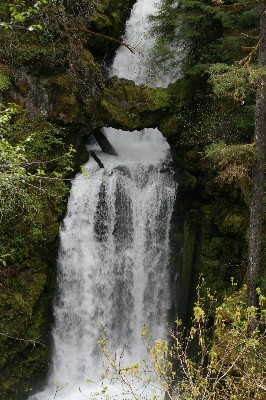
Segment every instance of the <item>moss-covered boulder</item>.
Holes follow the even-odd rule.
[[[168,88],[152,88],[146,85],[137,85],[132,81],[115,77],[106,80],[100,104],[99,117],[99,126],[111,126],[115,128],[126,130],[139,130],[151,127],[153,128],[158,127],[166,137],[177,135],[182,121],[182,109],[185,99],[188,95],[189,86],[186,81],[179,80],[175,83],[168,86]]]
[[[171,105],[171,98],[165,88],[153,89],[145,85],[141,85],[137,86],[133,81],[129,81],[125,79],[121,79],[114,77],[107,81],[104,90],[102,99],[100,103],[100,125],[105,126],[110,126],[121,129],[128,130],[140,130],[146,127],[157,127],[161,121],[169,112]]]

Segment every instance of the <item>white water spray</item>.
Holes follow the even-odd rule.
[[[99,333],[98,324],[102,324],[109,332],[109,345],[114,352],[122,349],[127,343],[125,358],[128,363],[137,362],[143,358],[144,348],[141,341],[140,334],[143,324],[147,324],[154,339],[165,336],[165,319],[170,307],[169,257],[169,230],[176,189],[171,168],[171,158],[168,144],[158,129],[145,129],[141,132],[124,132],[106,127],[105,134],[120,156],[116,157],[102,153],[97,145],[90,146],[100,158],[106,168],[101,169],[92,158],[84,167],[86,174],[78,174],[73,183],[69,200],[67,214],[61,227],[60,236],[61,242],[58,261],[58,299],[54,307],[55,325],[53,332],[54,348],[51,373],[47,387],[44,391],[33,396],[32,400],[54,400],[55,388],[54,382],[60,382],[61,389],[56,395],[56,400],[74,400],[89,399],[97,387],[90,387],[86,381],[90,378],[99,379],[102,369],[101,355],[98,347]],[[138,37],[145,49],[152,47],[152,40],[147,36],[148,28],[148,15],[156,11],[155,0],[139,0],[134,7],[127,28],[126,36]],[[143,83],[147,74],[147,67],[140,63],[138,57],[132,58],[127,49],[121,47],[117,53],[111,73],[133,79],[138,83]],[[110,387],[111,395],[120,400],[131,397],[123,394],[121,387]],[[139,32],[140,27],[144,29],[145,35]],[[132,32],[136,27],[137,33]]]

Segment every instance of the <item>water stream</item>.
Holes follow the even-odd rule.
[[[55,392],[55,381],[63,388],[56,394],[56,400],[79,400],[92,398],[91,393],[97,389],[97,385],[91,388],[87,382],[88,378],[99,379],[102,369],[102,358],[98,346],[100,324],[109,331],[108,342],[112,351],[118,353],[127,345],[124,354],[125,362],[132,363],[141,360],[145,352],[140,333],[144,323],[150,328],[151,336],[155,339],[166,336],[165,320],[170,307],[171,297],[169,266],[169,230],[176,190],[171,167],[171,158],[169,146],[158,129],[145,129],[141,132],[124,132],[110,128],[105,128],[105,134],[118,153],[118,157],[104,154],[95,143],[88,145],[89,149],[93,149],[106,167],[102,170],[92,158],[85,166],[83,173],[78,174],[73,182],[69,200],[67,213],[60,230],[60,249],[58,259],[58,297],[54,307],[55,325],[53,331],[53,341],[54,345],[51,371],[47,387],[43,392],[32,396],[30,400],[53,400]],[[123,46],[118,51],[110,74],[133,79],[138,83],[145,83],[148,72],[148,60],[142,63],[145,50],[152,47],[153,39],[148,37],[148,15],[156,11],[155,0],[139,0],[133,9],[127,26],[126,41],[136,47],[136,38],[142,49],[133,56]],[[119,400],[131,397],[123,393],[124,388],[118,386],[110,388],[112,396]],[[161,81],[161,85],[165,85],[165,76]],[[148,58],[150,51],[145,51]]]

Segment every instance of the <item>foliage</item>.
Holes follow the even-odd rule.
[[[0,69],[0,93],[5,91],[9,88],[11,83],[10,82],[9,76],[6,74]]]
[[[242,66],[236,65],[230,66],[226,64],[214,64],[209,68],[210,76],[210,82],[213,87],[213,91],[216,96],[227,96],[232,97],[236,100],[244,101],[248,93],[252,91],[255,93],[257,85],[261,78],[265,73],[265,72],[262,68],[246,66]]]
[[[0,179],[0,215],[3,216],[15,207],[27,208],[30,204],[30,194],[32,190],[39,192],[49,191],[46,182],[63,179],[68,172],[71,171],[71,162],[73,151],[73,147],[69,147],[69,151],[51,160],[45,158],[48,149],[52,146],[63,146],[62,140],[50,135],[49,142],[47,137],[43,140],[37,139],[36,134],[32,133],[24,139],[13,145],[10,139],[10,124],[12,116],[20,111],[17,107],[12,105],[8,108],[2,108],[0,116]],[[34,204],[31,205],[34,209]]]
[[[218,178],[221,182],[226,183],[224,182],[230,183],[234,181],[249,180],[250,176],[249,174],[254,161],[256,157],[256,150],[253,144],[231,145],[227,145],[222,142],[218,143],[214,143],[206,148],[205,155],[207,159],[214,167],[218,172]]]
[[[265,360],[265,349],[266,337],[264,331],[264,319],[266,314],[265,303],[265,297],[258,291],[260,297],[261,315],[257,323],[257,329],[249,335],[248,330],[249,322],[256,314],[254,307],[246,307],[243,297],[245,290],[235,293],[230,297],[226,298],[222,304],[218,306],[216,299],[202,280],[197,289],[197,299],[194,305],[192,319],[190,328],[185,329],[180,320],[176,319],[176,327],[171,333],[170,341],[163,339],[151,341],[147,327],[145,325],[142,333],[151,361],[142,364],[123,365],[123,353],[113,355],[109,349],[105,330],[99,343],[107,364],[103,377],[113,384],[119,382],[129,393],[131,398],[136,400],[147,399],[162,399],[166,397],[171,400],[177,399],[190,400],[241,400],[264,400],[266,391],[265,380],[266,367]],[[96,398],[108,398],[108,384],[102,392],[95,395]]]
[[[5,267],[20,259],[21,255],[27,250],[22,245],[23,231],[27,230],[28,239],[32,240],[32,245],[36,242],[45,240],[43,216],[45,212],[48,223],[49,204],[53,204],[55,213],[59,203],[65,199],[68,189],[64,181],[72,170],[72,160],[74,149],[70,146],[67,150],[62,140],[62,133],[55,132],[53,126],[39,119],[35,120],[31,126],[22,122],[14,123],[13,119],[21,112],[17,106],[11,104],[8,109],[2,106],[0,115],[0,211],[1,227],[0,231],[2,239],[0,246],[1,264]],[[6,276],[7,271],[0,271],[0,275]],[[18,138],[23,131],[23,139]]]
[[[8,8],[10,15],[9,21],[1,21],[0,26],[4,29],[9,29],[19,28],[24,28],[30,31],[37,30],[41,30],[42,26],[39,24],[31,24],[32,17],[36,14],[40,14],[39,13],[42,8],[47,2],[47,0],[42,0],[34,1],[32,5],[33,6],[29,6],[27,1],[21,0],[17,0],[12,3],[8,3]]]

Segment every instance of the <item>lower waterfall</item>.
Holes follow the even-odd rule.
[[[55,323],[53,334],[54,344],[53,365],[48,387],[43,393],[33,396],[35,400],[52,400],[55,392],[55,382],[60,382],[61,389],[55,397],[59,400],[68,400],[91,399],[90,394],[95,388],[89,388],[88,379],[98,380],[102,371],[102,358],[98,347],[99,333],[98,323],[109,331],[108,343],[114,353],[122,350],[123,346],[127,345],[124,355],[126,362],[131,363],[141,361],[146,351],[143,346],[140,331],[146,323],[154,339],[163,338],[166,334],[165,321],[170,305],[169,256],[169,229],[176,189],[171,168],[171,158],[168,144],[158,129],[146,129],[141,132],[124,132],[109,128],[104,131],[110,142],[118,152],[118,157],[105,154],[95,145],[90,146],[102,160],[105,168],[101,170],[97,163],[92,159],[86,164],[82,173],[78,174],[73,183],[69,200],[67,214],[61,227],[61,243],[59,255],[58,290],[58,299],[54,307]],[[123,399],[122,388],[115,388],[116,398]]]

